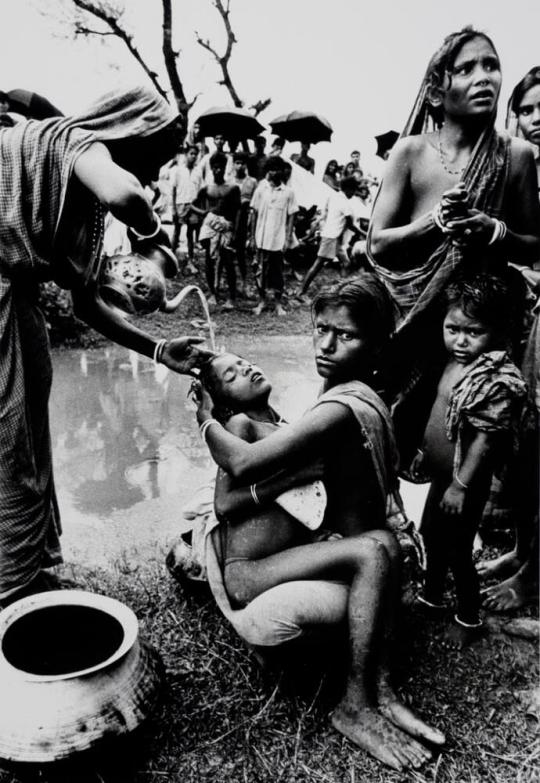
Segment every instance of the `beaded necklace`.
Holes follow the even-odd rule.
[[[448,167],[445,160],[445,157],[442,145],[441,130],[439,126],[438,133],[438,148],[439,156],[441,164],[446,172],[452,175],[456,175],[461,176],[465,170],[467,164],[458,170],[453,170]]]

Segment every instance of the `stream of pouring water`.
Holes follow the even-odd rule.
[[[207,300],[203,292],[198,285],[190,284],[181,289],[172,299],[167,301],[165,308],[166,312],[171,312],[176,309],[187,296],[192,293],[196,293],[199,299],[208,325],[209,337],[212,350],[216,352],[216,347],[214,326],[211,319]]]

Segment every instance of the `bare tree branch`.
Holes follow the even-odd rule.
[[[243,107],[243,102],[240,98],[232,82],[229,71],[229,63],[234,45],[237,41],[230,22],[230,0],[213,0],[213,5],[217,10],[223,22],[227,37],[227,43],[225,53],[221,56],[210,43],[208,39],[204,40],[196,31],[195,35],[198,43],[212,55],[220,67],[222,74],[222,78],[219,83],[224,85],[227,89],[232,98],[234,105],[238,107]]]
[[[120,24],[117,17],[112,12],[108,12],[105,6],[98,5],[90,0],[72,0],[77,7],[101,20],[109,27],[113,34],[123,41],[129,51],[143,69],[152,82],[156,90],[167,100],[167,95],[159,83],[158,77],[156,73],[150,69],[142,57],[131,36]]]
[[[270,105],[272,98],[267,98],[265,99],[261,99],[251,106],[250,107],[253,111],[256,117]]]
[[[172,9],[171,0],[162,0],[163,14],[163,19],[162,50],[164,61],[168,76],[176,101],[179,112],[185,116],[186,112],[194,104],[187,101],[179,75],[177,61],[179,57],[179,53],[174,51],[172,43]]]
[[[75,30],[75,35],[87,35],[104,36],[102,37],[109,36],[115,36],[116,34],[111,31],[103,31],[95,30],[88,28],[83,25],[77,23]]]

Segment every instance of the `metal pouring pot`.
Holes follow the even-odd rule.
[[[170,312],[176,309],[180,302],[177,297],[167,301],[166,292],[166,278],[174,277],[178,271],[177,259],[169,248],[162,245],[153,245],[142,253],[120,254],[107,258],[100,273],[98,284],[99,292],[104,301],[120,310],[126,315],[147,314],[160,310]]]

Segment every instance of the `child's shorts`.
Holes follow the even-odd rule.
[[[321,237],[320,245],[318,252],[318,257],[324,258],[332,261],[336,257],[338,249],[338,239],[336,238]]]

